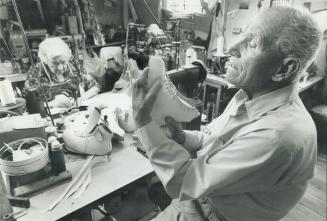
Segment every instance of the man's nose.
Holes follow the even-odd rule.
[[[57,68],[57,69],[62,71],[63,69],[64,71],[64,65],[63,64],[59,64]]]

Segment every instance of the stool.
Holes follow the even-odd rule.
[[[315,122],[317,128],[318,140],[319,141],[323,143],[327,143],[327,105],[318,105],[312,108],[311,108],[310,112]]]

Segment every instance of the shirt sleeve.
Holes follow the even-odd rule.
[[[140,139],[146,150],[149,158],[154,170],[163,184],[168,194],[173,198],[177,198],[183,200],[195,199],[212,192],[216,195],[234,194],[255,191],[261,191],[278,185],[278,181],[289,165],[291,160],[291,156],[289,152],[281,146],[273,130],[265,130],[255,131],[237,138],[232,139],[227,143],[212,152],[202,155],[195,159],[191,159],[187,151],[178,144],[168,139],[156,125],[150,123],[138,131]],[[213,142],[217,144],[220,142]]]

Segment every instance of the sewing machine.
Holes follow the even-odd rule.
[[[28,89],[26,91],[26,103],[27,111],[31,114],[36,113],[40,113],[42,117],[44,117],[48,114],[49,116],[49,114],[45,109],[44,104],[45,100],[49,101],[51,100],[57,95],[61,93],[66,92],[69,96],[73,97],[76,101],[79,94],[79,80],[77,76],[74,76],[62,83],[57,83],[50,85],[42,85],[34,88]]]

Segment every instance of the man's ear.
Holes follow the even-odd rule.
[[[297,73],[300,67],[300,63],[297,59],[293,58],[284,58],[280,67],[277,71],[272,77],[272,80],[277,82],[279,81],[283,81],[293,75]]]

